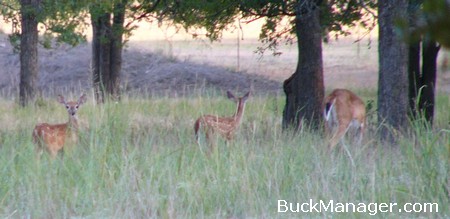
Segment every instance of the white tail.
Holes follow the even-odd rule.
[[[59,151],[62,151],[65,144],[66,144],[70,141],[73,145],[77,142],[78,136],[78,128],[79,128],[77,116],[76,114],[78,109],[86,100],[86,96],[84,93],[77,102],[73,101],[66,102],[63,96],[59,95],[58,98],[58,102],[64,105],[67,111],[69,116],[69,120],[67,123],[59,124],[55,124],[41,123],[36,125],[33,131],[33,139],[37,147],[38,154],[41,155],[44,149],[50,153],[51,157],[55,158]]]
[[[240,123],[245,110],[245,104],[251,92],[247,92],[244,96],[237,98],[229,91],[227,91],[227,97],[237,103],[237,107],[236,111],[234,115],[230,117],[220,117],[216,115],[208,115],[202,116],[195,121],[194,128],[195,134],[197,142],[199,142],[198,135],[200,129],[203,129],[205,133],[206,139],[211,145],[213,145],[210,138],[214,133],[218,133],[227,140],[233,140],[234,134]]]
[[[325,125],[327,133],[332,136],[329,145],[330,149],[334,148],[350,129],[358,135],[358,143],[360,144],[362,140],[364,132],[366,120],[366,112],[364,103],[357,95],[350,91],[345,89],[335,89],[332,93],[325,98],[324,105],[324,111]]]

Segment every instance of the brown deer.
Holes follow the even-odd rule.
[[[56,124],[40,123],[36,125],[33,131],[33,141],[37,144],[37,148],[38,156],[42,154],[44,149],[49,152],[52,158],[56,157],[59,151],[63,151],[64,145],[71,144],[76,144],[78,137],[77,133],[79,128],[78,121],[76,113],[81,105],[86,102],[86,96],[84,93],[76,102],[72,101],[66,102],[63,96],[59,95],[58,98],[58,102],[64,105],[68,113],[69,117],[69,122],[61,124]]]
[[[360,144],[362,140],[364,132],[366,120],[366,111],[364,102],[354,93],[345,89],[335,89],[332,93],[325,98],[324,105],[324,109],[325,127],[328,134],[332,136],[330,141],[329,148],[332,150],[345,135],[350,128],[354,135],[359,134],[358,140],[358,144]]]
[[[227,91],[227,97],[237,103],[237,107],[236,111],[234,115],[230,117],[220,117],[216,115],[206,115],[202,116],[196,120],[194,127],[196,139],[199,145],[199,129],[201,128],[204,130],[206,139],[208,143],[212,146],[214,145],[210,138],[211,138],[214,133],[217,133],[228,141],[233,139],[234,134],[240,123],[245,110],[245,104],[251,92],[247,92],[244,96],[237,98],[229,91]]]

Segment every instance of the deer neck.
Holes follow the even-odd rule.
[[[70,131],[71,130],[78,130],[78,119],[76,115],[72,115],[74,116],[69,116],[69,120],[67,124],[67,125]]]
[[[235,122],[236,124],[240,124],[242,116],[243,116],[245,109],[245,102],[239,102],[237,107],[236,112],[233,117],[234,117]]]

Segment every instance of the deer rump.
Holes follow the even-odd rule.
[[[354,140],[355,140],[356,136],[359,143],[362,137],[365,124],[365,106],[362,100],[350,91],[342,89],[338,89],[334,91],[326,98],[324,106],[324,112],[325,124],[328,134],[332,134],[332,141],[330,146],[333,147],[337,142],[339,140],[345,136],[346,134]]]

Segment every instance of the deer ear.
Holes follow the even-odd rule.
[[[80,105],[86,102],[87,99],[86,94],[82,94],[82,97],[81,95],[78,101],[78,105]]]
[[[247,92],[242,98],[243,101],[246,101],[250,95],[250,92]]]
[[[227,96],[228,98],[233,100],[236,101],[236,97],[229,91],[227,91]]]
[[[58,95],[57,101],[62,104],[65,104],[65,101],[63,96],[62,95]]]

